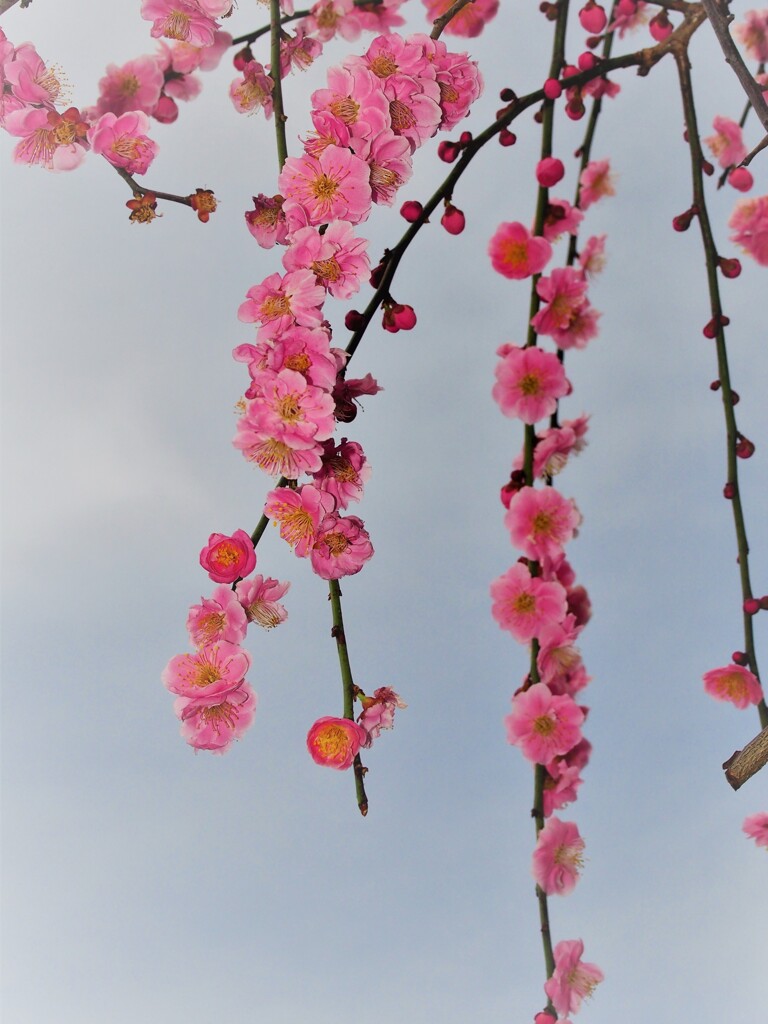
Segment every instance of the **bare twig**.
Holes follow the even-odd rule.
[[[466,5],[475,0],[456,0],[443,15],[434,20],[433,27],[430,37],[434,40],[438,39],[447,25]]]
[[[725,771],[726,779],[735,791],[768,763],[768,726],[747,744],[744,748],[735,752],[722,766]]]
[[[763,97],[763,89],[749,70],[731,37],[728,25],[732,17],[718,0],[700,0],[715,33],[726,60],[738,78],[749,100],[764,128],[768,133],[768,105]]]

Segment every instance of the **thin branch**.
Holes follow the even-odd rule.
[[[766,132],[768,132],[768,106],[763,96],[763,90],[747,67],[730,34],[728,26],[733,17],[718,0],[700,0],[723,52],[726,62],[730,65],[740,82]]]
[[[341,591],[339,581],[333,578],[329,583],[329,598],[331,603],[333,624],[332,635],[336,640],[343,690],[343,717],[354,721],[354,704],[355,688],[348,653],[341,606]],[[364,776],[366,772],[358,754],[355,758],[353,766],[358,806],[362,815],[367,815],[368,803],[364,785]]]
[[[438,39],[450,21],[466,6],[475,0],[454,0],[454,2],[443,15],[434,20],[433,27],[429,37],[434,40]]]
[[[4,14],[8,10],[18,2],[18,0],[0,0],[0,15]],[[22,9],[27,8],[32,0],[25,0],[21,5]]]
[[[281,19],[279,0],[270,0],[271,61],[270,76],[273,82],[272,96],[279,170],[281,171],[287,158],[287,148],[285,124],[286,116],[284,112],[281,81],[281,66],[280,51],[281,31],[280,27]]]

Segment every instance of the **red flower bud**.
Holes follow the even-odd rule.
[[[734,651],[731,656],[732,661],[737,665],[744,667],[748,664],[748,657],[746,653],[741,651]]]
[[[445,211],[441,219],[441,224],[449,234],[456,235],[460,234],[464,230],[465,224],[465,216],[462,211],[446,202]]]
[[[714,174],[714,167],[707,159],[702,159],[701,168],[704,174],[711,176]]]
[[[517,136],[505,128],[499,132],[498,139],[500,144],[505,147],[511,146],[515,144],[517,140]]]
[[[674,27],[669,20],[665,10],[662,10],[652,18],[649,24],[649,29],[652,36],[658,43],[669,37],[673,31]]]
[[[465,131],[461,133],[459,141],[462,146],[466,146],[472,142],[473,137],[472,133],[468,131]],[[516,99],[514,92],[511,98]]]
[[[390,304],[385,307],[384,314],[382,322],[384,329],[392,333],[396,333],[401,330],[410,330],[416,325],[416,314],[412,307],[408,305],[398,304]]]
[[[455,161],[459,154],[459,148],[456,143],[445,140],[439,143],[437,152],[440,159],[447,163],[451,163]]]
[[[233,63],[236,70],[242,72],[247,64],[254,60],[253,52],[248,44],[244,48],[236,53],[233,58]]]
[[[743,606],[743,611],[750,616],[756,614],[761,608],[760,599],[750,598],[744,601]]]
[[[407,221],[411,223],[417,221],[423,212],[423,207],[421,203],[417,201],[405,201],[401,207],[400,212],[401,216]]]
[[[693,206],[683,213],[674,217],[672,221],[673,230],[680,232],[686,231],[689,228],[693,218],[697,214],[697,209]]]
[[[515,92],[511,88],[505,87],[500,92],[499,97],[503,103],[508,103],[513,102],[517,98]]]
[[[768,595],[765,595],[760,598],[760,606],[761,610],[768,610]]]
[[[592,0],[588,0],[588,2],[579,12],[579,20],[582,27],[585,31],[592,33],[601,33],[604,29],[607,23],[607,16],[604,8]]]
[[[736,258],[725,258],[721,257],[718,261],[718,265],[721,272],[726,278],[732,279],[738,277],[741,272],[741,262]]]
[[[747,438],[742,435],[738,435],[739,439],[736,445],[735,451],[737,456],[742,459],[748,459],[755,453],[755,444]]]
[[[736,492],[735,485],[731,482],[727,482],[723,489],[723,494],[726,499],[731,500],[734,496]]]
[[[349,330],[354,332],[360,329],[364,326],[364,317],[358,310],[349,310],[345,316],[345,327]]]
[[[546,97],[551,100],[557,99],[562,93],[562,87],[559,81],[554,78],[549,78],[544,82],[543,90]]]
[[[370,285],[374,288],[377,288],[381,282],[385,269],[385,264],[382,262],[375,267],[372,271],[369,280]]]
[[[715,391],[719,390],[721,386],[721,384],[720,380],[714,380],[710,385],[710,390]]]
[[[581,119],[585,113],[585,107],[581,99],[577,98],[569,101],[566,105],[565,112],[569,119],[576,121]]]

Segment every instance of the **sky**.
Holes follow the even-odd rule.
[[[221,204],[207,225],[170,203],[148,227],[128,223],[126,183],[93,156],[74,173],[55,175],[11,163],[12,139],[0,137],[3,378],[3,1019],[9,1024],[268,1022],[274,1024],[529,1022],[544,1003],[544,974],[530,861],[534,841],[531,768],[506,741],[503,719],[526,671],[526,654],[490,617],[489,583],[515,562],[497,494],[522,443],[522,426],[502,416],[490,395],[498,345],[523,341],[529,286],[494,275],[485,250],[500,221],[533,219],[538,134],[530,115],[520,120],[516,147],[487,146],[453,195],[468,219],[464,234],[452,238],[433,220],[401,264],[392,293],[418,312],[416,329],[394,335],[372,326],[352,364],[385,387],[344,432],[362,444],[374,469],[360,509],[377,553],[361,573],[342,582],[352,672],[365,690],[392,685],[409,705],[367,755],[369,816],[357,813],[352,776],[315,766],[305,750],[305,733],[316,717],[341,713],[341,690],[325,585],[269,529],[258,549],[258,572],[291,580],[285,625],[247,640],[259,702],[255,725],[224,758],[195,753],[182,741],[160,673],[171,656],[187,650],[186,611],[212,588],[197,558],[210,533],[254,528],[270,483],[230,445],[246,376],[230,351],[254,335],[235,315],[247,289],[279,269],[277,253],[259,249],[242,222],[252,195],[277,191],[272,124],[236,113],[226,93],[235,72],[226,59],[172,126],[154,126],[159,153],[146,182],[172,193],[212,187]],[[600,336],[566,361],[573,388],[562,415],[591,414],[589,445],[557,481],[585,518],[569,555],[595,613],[579,644],[593,681],[584,695],[593,754],[578,801],[561,812],[585,836],[587,864],[572,896],[549,899],[554,940],[580,938],[607,978],[577,1019],[586,1023],[750,1020],[765,1001],[766,856],[740,832],[744,816],[768,808],[765,772],[733,793],[719,765],[758,731],[757,717],[706,697],[700,678],[742,645],[736,552],[725,483],[724,427],[712,344],[700,332],[709,317],[703,256],[695,231],[675,234],[670,220],[692,202],[675,71],[667,59],[646,78],[617,73],[623,92],[605,108],[593,153],[612,159],[617,194],[588,211],[587,231],[608,234],[606,270],[589,291],[602,316]],[[755,590],[767,592],[768,408],[759,385],[768,378],[763,269],[745,257],[742,277],[722,284],[739,424],[758,450],[741,468]],[[155,50],[137,5],[36,2],[5,14],[1,27],[15,44],[28,40],[67,72],[76,105],[93,103],[104,67]],[[479,61],[487,86],[465,125],[476,133],[492,120],[503,86],[526,94],[546,77],[549,25],[536,11],[507,4],[481,38],[451,44]],[[744,100],[705,25],[691,52],[702,134],[717,113],[738,118]],[[369,38],[329,45],[317,66],[286,82],[289,152],[308,128],[309,95],[350,49],[361,53]],[[433,142],[419,151],[402,199],[426,199],[446,174]],[[377,255],[405,228],[396,210],[377,209],[361,230]],[[559,117],[554,136],[572,196],[581,126]],[[720,250],[732,256],[726,225],[736,193],[709,189]],[[264,24],[264,10],[243,0],[231,23],[233,34]],[[411,2],[407,31],[427,30],[423,8]],[[765,192],[765,157],[754,160],[755,195]],[[766,658],[767,624],[757,617],[758,657]],[[336,302],[332,319],[341,340],[345,305]],[[761,137],[754,120],[745,133],[750,147]]]

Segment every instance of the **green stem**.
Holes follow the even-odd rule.
[[[345,634],[341,604],[341,590],[338,580],[329,580],[329,595],[332,612],[332,635],[336,640],[343,690],[343,717],[352,721],[354,720],[354,708],[355,688],[349,658]],[[364,785],[364,775],[366,771],[362,764],[358,753],[354,762],[354,773],[358,806],[363,817],[367,814],[368,802]]]
[[[722,309],[718,278],[718,255],[707,210],[702,171],[703,155],[700,144],[687,47],[679,46],[675,51],[692,167],[693,200],[698,210],[698,217],[705,256],[712,322],[717,326],[715,338],[719,378],[726,426],[727,478],[734,492],[731,500],[737,544],[742,601],[753,598],[749,568],[749,548],[738,480],[738,459],[736,452],[738,437],[724,328],[721,321]],[[752,616],[743,611],[744,641],[750,670],[759,678],[754,639]],[[768,726],[768,708],[763,698],[757,706],[762,729]]]
[[[286,116],[284,112],[281,79],[280,43],[281,39],[281,16],[279,0],[270,0],[271,65],[270,70],[270,77],[273,82],[272,96],[279,170],[281,171],[288,155],[285,128]]]

